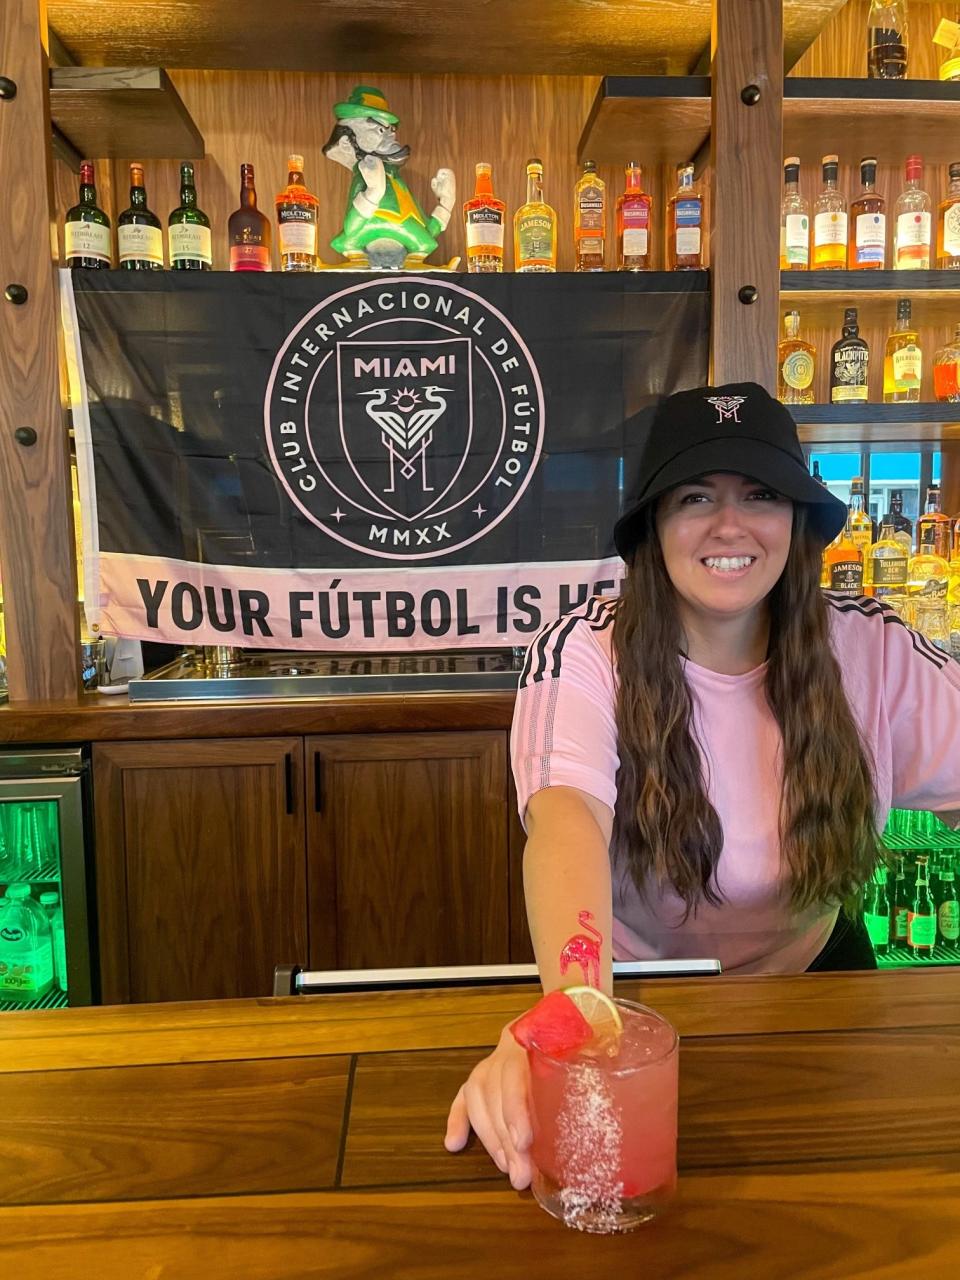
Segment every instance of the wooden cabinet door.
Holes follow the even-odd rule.
[[[307,811],[311,967],[322,969],[501,963],[509,959],[509,900],[506,735],[500,730],[312,737],[306,740],[309,792]]]
[[[264,739],[145,742],[95,745],[93,749],[99,929],[104,1002],[186,1000],[270,995],[275,963],[303,963],[307,957],[302,737]]]

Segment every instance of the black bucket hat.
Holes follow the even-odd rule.
[[[641,454],[637,486],[614,530],[614,544],[623,559],[633,551],[639,536],[640,514],[645,507],[667,491],[698,476],[722,472],[746,475],[809,507],[812,526],[825,545],[834,539],[846,522],[847,506],[809,473],[791,413],[758,384],[747,382],[714,387],[710,386],[679,392],[664,399],[652,414],[649,436]]]

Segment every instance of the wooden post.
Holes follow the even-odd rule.
[[[713,0],[711,56],[712,94],[711,159],[715,194],[711,204],[712,321],[711,332],[711,380],[717,384],[751,379],[776,392],[776,347],[779,318],[779,225],[782,121],[783,33],[781,0]]]
[[[7,642],[8,685],[11,700],[59,699],[77,695],[79,679],[77,596],[67,434],[60,387],[60,322],[53,247],[56,243],[53,216],[51,137],[42,0],[5,0],[0,7],[0,190],[4,196],[0,215],[0,561]]]

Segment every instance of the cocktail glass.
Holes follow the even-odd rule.
[[[533,1195],[545,1210],[573,1228],[594,1233],[625,1232],[663,1213],[676,1188],[678,1081],[678,1035],[660,1014],[638,1003],[615,1000],[624,1025],[616,1045],[590,1045],[567,1056],[554,1056],[529,1048],[532,1139]]]

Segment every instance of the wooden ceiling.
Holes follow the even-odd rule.
[[[681,74],[693,71],[710,45],[711,0],[242,0],[46,0],[50,26],[76,64],[111,67],[142,66],[198,69],[325,70],[480,74]],[[785,0],[786,66],[792,66],[844,0]]]

